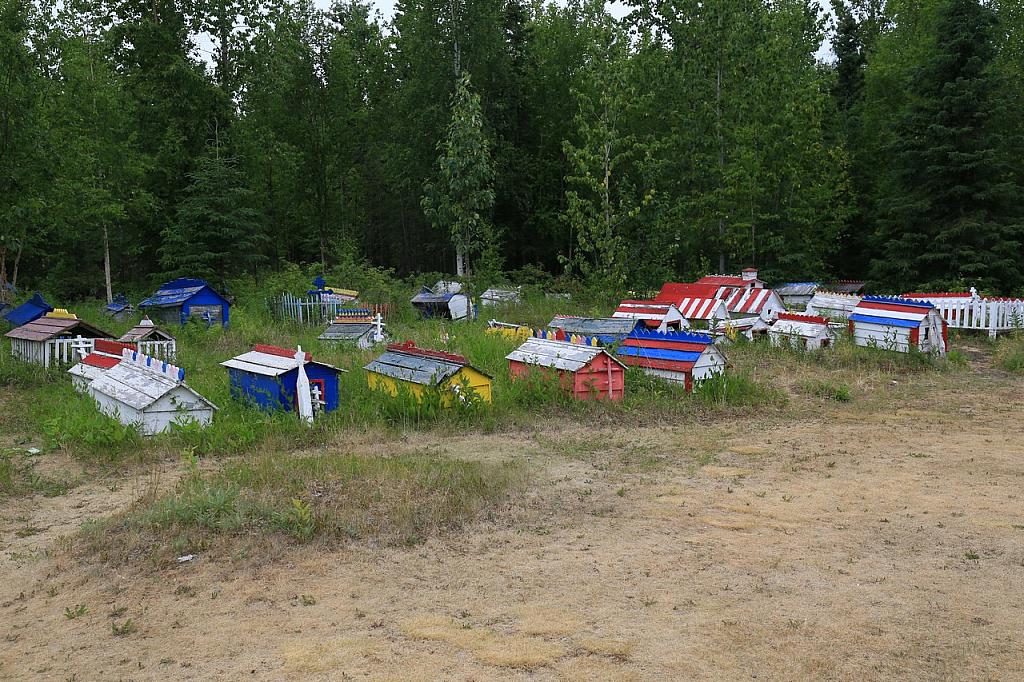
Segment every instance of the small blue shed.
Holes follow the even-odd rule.
[[[229,323],[229,301],[209,285],[206,281],[199,279],[180,278],[163,284],[154,294],[140,303],[139,308],[145,311],[153,320],[167,324],[184,324],[190,319],[196,319],[209,325],[220,324],[226,328]]]
[[[299,361],[295,358],[297,351],[268,345],[254,345],[253,350],[221,363],[228,370],[232,396],[237,399],[249,401],[265,410],[277,410],[298,411],[297,389]],[[339,376],[343,370],[324,363],[312,361],[312,354],[307,352],[302,366],[308,380],[311,400],[314,414],[337,410],[340,404]]]
[[[47,303],[40,293],[36,292],[28,301],[8,311],[4,314],[4,319],[14,326],[19,327],[34,321],[54,310],[53,306]]]

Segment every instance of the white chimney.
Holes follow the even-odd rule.
[[[741,274],[743,281],[753,281],[757,279],[758,274],[758,270],[755,268],[747,268],[742,270]]]

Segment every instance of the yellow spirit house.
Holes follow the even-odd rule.
[[[441,405],[449,407],[456,401],[467,402],[471,400],[470,392],[474,393],[480,401],[490,403],[492,399],[492,377],[471,366],[464,356],[416,347],[412,341],[389,345],[385,353],[365,366],[369,387],[395,397],[401,392],[407,392],[421,403],[427,391],[439,391]]]

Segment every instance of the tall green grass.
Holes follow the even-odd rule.
[[[234,540],[245,547],[275,533],[290,542],[321,541],[331,543],[368,538],[387,544],[409,545],[493,513],[526,482],[526,470],[517,463],[496,464],[455,460],[424,453],[391,457],[361,457],[334,453],[309,456],[264,455],[233,461],[215,474],[201,474],[195,467],[170,494],[151,498],[117,519],[92,526],[86,533],[86,546],[104,559],[119,562],[150,554],[159,561],[169,561],[177,554],[203,550]]]
[[[1008,372],[1024,374],[1024,335],[1017,333],[1016,334],[1005,336],[997,340],[996,344],[995,357],[997,365]]]

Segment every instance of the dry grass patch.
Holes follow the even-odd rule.
[[[556,637],[574,634],[584,627],[583,623],[572,614],[562,610],[535,605],[525,605],[514,610],[513,613],[517,619],[518,629],[525,634]]]
[[[290,642],[281,646],[280,653],[287,671],[301,673],[317,673],[341,670],[359,665],[369,658],[377,657],[383,653],[384,649],[381,644],[367,637],[357,636],[351,636],[317,641],[306,640]]]
[[[625,668],[619,663],[602,658],[586,656],[569,659],[558,664],[555,669],[560,679],[569,682],[591,682],[597,680],[604,682],[638,682],[643,678],[637,673]]]
[[[399,624],[399,629],[405,637],[442,642],[468,652],[480,662],[495,666],[531,669],[549,665],[565,655],[566,651],[562,645],[536,638],[515,634],[503,634],[484,628],[475,628],[443,616],[425,615],[412,618]]]
[[[633,643],[622,639],[617,639],[594,637],[586,637],[578,640],[579,645],[584,649],[592,654],[625,660],[629,657],[632,652],[634,647]]]
[[[431,536],[497,512],[526,484],[526,470],[516,462],[503,463],[469,462],[425,454],[410,454],[388,458],[333,454],[305,456],[265,455],[236,461],[213,473],[203,473],[195,466],[170,495],[149,495],[124,515],[86,530],[85,545],[106,560],[123,561],[150,554],[169,562],[174,556],[230,546],[232,553],[245,553],[245,545],[260,547],[269,543],[322,541],[330,544],[356,538],[394,545],[414,545]]]

